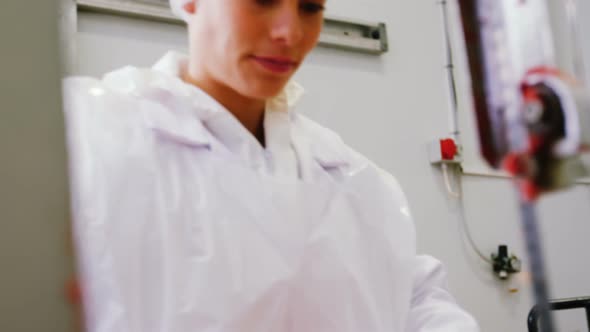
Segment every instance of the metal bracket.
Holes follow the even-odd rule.
[[[324,21],[324,27],[319,39],[320,46],[378,55],[388,51],[387,33],[385,23],[372,23],[354,20],[332,17],[326,17]],[[168,23],[185,25],[185,22],[173,15],[168,6],[168,1],[148,0],[76,0],[78,12],[90,12],[103,13],[127,17],[139,18]]]

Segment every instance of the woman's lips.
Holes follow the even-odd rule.
[[[254,56],[253,60],[259,64],[264,68],[269,71],[276,74],[285,74],[291,72],[297,66],[297,62],[287,58],[274,57],[270,57]]]

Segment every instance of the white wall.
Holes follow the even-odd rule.
[[[475,315],[485,331],[526,331],[526,317],[532,304],[524,274],[509,285],[521,288],[515,295],[508,292],[508,285],[497,280],[465,244],[459,231],[459,204],[447,195],[439,169],[429,166],[426,151],[426,143],[448,132],[447,92],[444,81],[441,28],[438,6],[435,1],[333,0],[328,2],[329,13],[337,16],[387,22],[391,51],[379,57],[321,48],[316,49],[296,78],[309,92],[301,105],[301,111],[340,133],[348,143],[397,176],[404,188],[414,214],[419,236],[419,251],[439,257],[448,266],[450,285],[459,302]],[[185,38],[183,29],[177,26],[97,15],[83,14],[80,18],[78,35],[79,73],[97,75],[126,64],[149,65],[170,48],[183,48]],[[549,196],[540,202],[542,231],[545,242],[553,297],[590,296],[590,267],[587,262],[585,241],[590,233],[590,189],[583,184],[567,191]],[[515,196],[509,179],[483,176],[463,176],[465,214],[475,240],[486,254],[495,251],[498,244],[506,244],[520,256],[524,256]],[[459,69],[462,129],[473,156],[476,146],[465,67]],[[583,314],[559,314],[560,331],[585,331]],[[487,173],[482,163],[473,162],[481,167],[476,171]]]

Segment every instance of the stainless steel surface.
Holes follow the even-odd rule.
[[[60,97],[60,69],[57,0],[47,0],[31,2],[19,0],[2,0],[0,4],[0,39],[2,43],[0,95],[0,261],[2,268],[0,275],[0,332],[70,331],[72,326],[70,311],[64,297],[64,286],[71,264],[67,247],[69,213],[65,139]]]

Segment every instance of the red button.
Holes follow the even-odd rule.
[[[455,157],[457,153],[457,147],[453,139],[442,139],[444,140],[440,140],[441,151],[442,159],[445,160],[453,160]]]

